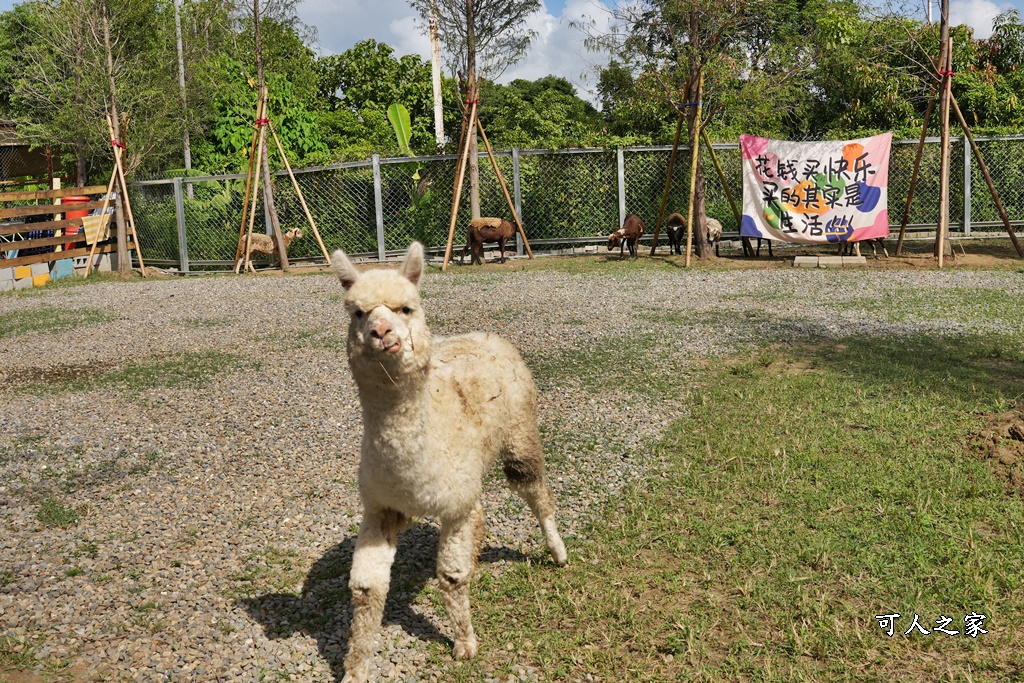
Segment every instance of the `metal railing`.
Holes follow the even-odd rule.
[[[513,150],[496,154],[530,242],[539,250],[600,243],[622,223],[627,212],[640,215],[652,231],[659,210],[671,147],[662,146],[611,149]],[[295,170],[298,183],[328,250],[341,249],[356,257],[382,260],[404,251],[413,239],[422,242],[430,253],[440,253],[446,245],[456,165],[455,155],[384,159],[375,155],[371,160]],[[224,270],[231,268],[240,229],[244,174],[136,181],[130,184],[140,242],[146,262],[184,272]],[[952,138],[950,223],[954,235],[969,236],[975,231],[1002,231],[999,215],[968,144],[961,138]],[[1024,226],[1024,136],[976,138],[1002,202],[1015,226]],[[928,138],[907,230],[934,231],[938,220],[939,170],[939,138]],[[889,221],[896,226],[901,221],[918,140],[898,140],[893,143],[889,180]],[[723,223],[725,239],[736,239],[739,230],[718,176],[709,162],[705,167],[707,214]],[[304,213],[288,178],[280,171],[275,174],[275,200],[283,230],[307,227]],[[508,216],[508,207],[486,155],[480,155],[481,215]],[[668,211],[685,212],[688,198],[689,149],[681,146],[669,195]],[[742,196],[739,144],[714,144],[733,197]],[[323,260],[315,240],[309,235],[289,246],[290,261]],[[455,242],[461,247],[469,214],[468,186],[462,196]],[[258,209],[254,230],[267,231],[267,219]]]

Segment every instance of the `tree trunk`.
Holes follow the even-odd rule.
[[[690,135],[690,146],[691,154],[697,154],[697,163],[695,169],[695,184],[693,202],[693,234],[696,256],[700,259],[708,259],[713,252],[708,247],[706,213],[706,184],[700,150],[700,119],[701,107],[695,105],[703,98],[702,86],[703,82],[702,65],[699,59],[699,54],[695,54],[687,96],[688,100],[687,117]],[[690,14],[690,36],[699,36],[699,16],[697,4],[695,4]]]
[[[476,219],[481,217],[480,206],[479,183],[478,145],[475,122],[470,121],[467,133],[469,137],[469,165],[470,187],[471,218]],[[477,99],[476,74],[476,67],[475,62],[476,54],[475,45],[474,16],[472,0],[467,0],[467,84],[468,99]],[[479,103],[476,110],[479,114]]]
[[[273,237],[277,246],[282,271],[288,272],[290,266],[287,258],[286,247],[280,227],[274,199],[272,174],[269,169],[269,160],[268,149],[265,136],[263,136],[264,143],[258,152],[262,157],[263,189],[266,208],[270,218]],[[265,87],[262,53],[261,33],[259,23],[259,0],[254,0],[254,21],[255,45],[258,79],[258,87],[260,96],[264,98],[264,119],[269,119],[268,96]],[[262,122],[258,125],[267,125]]]
[[[115,140],[121,142],[119,113],[117,107],[117,98],[112,55],[112,49],[109,30],[109,21],[105,2],[101,2],[100,6],[107,71],[109,80],[111,117]],[[118,269],[119,273],[126,273],[130,271],[127,248],[127,234],[121,192],[117,191],[115,195],[115,205]],[[114,157],[116,165],[117,154],[115,149]]]

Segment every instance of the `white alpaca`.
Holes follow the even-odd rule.
[[[346,291],[345,304],[350,316],[347,351],[362,406],[364,427],[358,476],[364,514],[355,548],[350,580],[354,612],[343,683],[365,681],[369,674],[375,636],[381,622],[399,530],[412,518],[432,517],[441,523],[437,576],[454,632],[454,657],[470,658],[478,651],[469,611],[469,585],[484,535],[484,515],[481,503],[482,478],[498,457],[512,489],[526,501],[538,519],[555,562],[564,566],[568,558],[554,520],[555,502],[547,483],[537,419],[537,396],[530,372],[515,348],[497,336],[479,333],[434,340],[427,326],[417,286],[424,272],[423,247],[413,242],[400,269],[358,271],[340,250],[332,255],[333,267]]]

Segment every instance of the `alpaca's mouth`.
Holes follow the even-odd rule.
[[[394,354],[398,352],[401,348],[401,340],[396,340],[389,345],[382,339],[381,344],[382,350],[390,354]]]

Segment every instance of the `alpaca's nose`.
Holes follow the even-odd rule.
[[[393,329],[390,323],[387,319],[382,317],[377,319],[371,326],[371,336],[377,339],[381,339]]]

